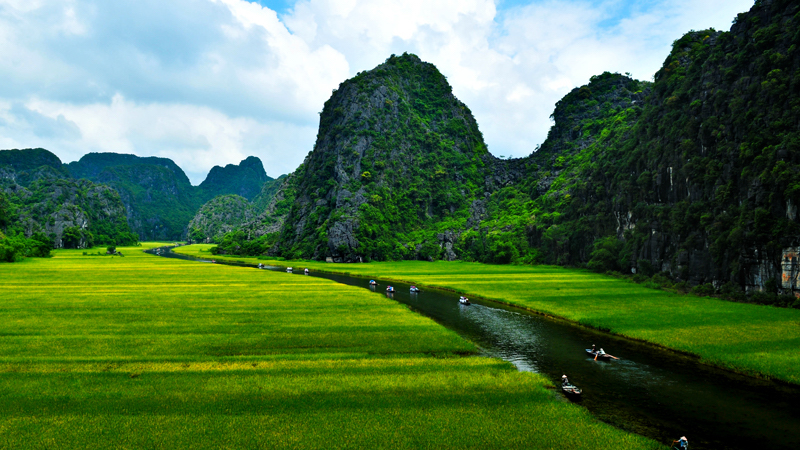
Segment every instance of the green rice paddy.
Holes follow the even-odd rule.
[[[317,278],[160,258],[133,248],[122,250],[126,257],[88,256],[79,251],[57,251],[54,259],[30,259],[0,268],[0,448],[451,448],[612,448],[616,449],[661,448],[657,443],[602,424],[581,408],[559,400],[544,377],[518,372],[508,363],[475,355],[475,346],[441,326],[380,295]]]
[[[550,266],[524,266],[490,265],[460,262],[425,262],[405,261],[397,262],[358,264],[329,264],[317,262],[292,262],[295,266],[340,273],[412,282],[424,286],[447,288],[472,296],[496,300],[523,307],[669,348],[697,355],[707,363],[755,375],[764,376],[800,384],[800,310],[739,303],[661,291],[583,270],[574,270]],[[183,253],[209,257],[208,246],[195,245],[176,249]],[[270,263],[262,260],[235,257],[236,260]],[[273,264],[290,264],[272,260]]]

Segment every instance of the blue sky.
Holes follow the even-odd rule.
[[[359,71],[371,69],[393,53],[411,52],[436,65],[448,77],[455,93],[474,113],[491,152],[499,156],[525,156],[546,138],[553,106],[564,95],[603,71],[630,72],[636,78],[649,80],[668,54],[672,42],[690,29],[728,29],[735,15],[752,7],[753,0],[653,0],[646,2],[619,0],[304,0],[294,1],[272,0],[80,0],[0,0],[0,135],[0,148],[45,147],[68,163],[89,152],[107,151],[172,157],[197,184],[213,165],[236,163],[252,154],[261,158],[271,177],[292,171],[313,147],[320,111],[331,90]]]
[[[292,8],[295,2],[290,0],[259,0],[256,2],[263,6],[269,8],[281,14]]]

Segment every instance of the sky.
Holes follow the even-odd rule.
[[[413,53],[438,67],[452,85],[454,94],[473,111],[491,154],[501,157],[527,157],[546,137],[555,103],[572,89],[588,83],[590,77],[606,71],[631,74],[635,79],[650,80],[668,55],[672,42],[688,31],[709,28],[728,31],[735,16],[752,8],[753,0],[263,0],[0,0],[0,149],[45,147],[69,163],[90,152],[112,152],[172,158],[197,185],[214,165],[237,164],[251,154],[260,157],[270,177],[293,171],[313,148],[322,106],[341,82],[386,60],[392,54]]]

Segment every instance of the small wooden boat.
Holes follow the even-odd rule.
[[[465,305],[471,305],[471,304],[468,298],[464,297],[460,297],[459,302],[460,304]]]
[[[589,355],[591,357],[596,360],[609,361],[607,360],[616,359],[620,359],[611,355],[606,353],[594,352],[590,349],[586,349],[586,351]]]
[[[573,397],[577,397],[581,395],[582,394],[582,390],[575,386],[570,384],[566,384],[568,385],[562,385],[562,392],[567,395]]]

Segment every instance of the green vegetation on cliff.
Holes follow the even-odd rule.
[[[272,180],[267,174],[259,158],[250,156],[237,165],[229,164],[224,167],[214,166],[199,187],[204,199],[210,199],[220,195],[231,194],[240,196],[252,201],[261,193],[263,185]]]
[[[250,226],[218,248],[221,253],[254,252],[293,258],[332,258],[342,261],[402,259],[459,259],[500,263],[551,263],[660,276],[670,283],[702,285],[740,299],[742,290],[800,293],[800,218],[798,214],[800,162],[800,51],[800,4],[787,0],[757,2],[750,11],[738,16],[730,31],[695,30],[678,39],[652,84],[605,72],[569,93],[555,106],[553,127],[546,141],[527,158],[501,161],[489,155],[469,109],[452,96],[446,80],[435,68],[412,55],[392,56],[384,64],[344,82],[323,108],[316,145],[303,164],[283,186],[262,218],[274,227]]]
[[[254,206],[247,199],[237,195],[222,195],[214,198],[202,206],[189,224],[189,240],[193,242],[219,242],[225,234],[233,231],[236,226],[253,220],[256,216]]]
[[[320,117],[320,127],[314,150],[283,186],[279,196],[273,201],[273,211],[264,219],[281,217],[280,252],[285,256],[321,258],[329,255],[345,260],[370,259],[402,259],[426,254],[434,244],[435,228],[466,222],[473,198],[482,193],[486,167],[485,158],[490,158],[477,125],[468,108],[454,97],[444,76],[432,65],[421,61],[414,54],[389,57],[385,63],[342,83],[325,105]]]
[[[75,180],[66,176],[59,159],[51,153],[41,149],[0,151],[0,160],[6,164],[0,166],[0,233],[0,260],[14,261],[26,256],[48,256],[51,248],[83,248],[95,245],[133,245],[139,240],[132,232],[126,221],[125,209],[117,192],[107,186],[96,184],[86,180]]]
[[[800,243],[796,181],[800,172],[800,78],[790,75],[800,70],[800,54],[795,49],[800,31],[800,7],[793,1],[758,2],[750,12],[740,15],[730,32],[694,31],[677,40],[644,101],[606,117],[596,124],[597,141],[574,154],[557,155],[546,152],[553,136],[529,159],[536,165],[557,168],[552,159],[564,156],[564,167],[543,195],[529,189],[524,193],[534,200],[523,212],[533,220],[528,232],[531,246],[541,250],[540,261],[576,265],[586,263],[599,270],[637,271],[647,276],[661,272],[670,279],[698,284],[713,282],[733,293],[743,287],[770,292],[796,290],[797,264],[791,257]],[[580,121],[558,113],[581,103],[568,95],[556,109],[554,129],[576,126]],[[591,95],[593,84],[572,93]],[[555,142],[573,141],[575,136],[559,136]],[[620,239],[618,246],[604,238]]]
[[[240,195],[252,200],[260,193],[264,184],[272,179],[267,176],[260,159],[250,156],[237,165],[230,164],[224,167],[214,166],[201,186],[192,186],[186,174],[171,159],[155,157],[141,157],[134,155],[110,153],[88,153],[78,161],[65,165],[75,178],[84,178],[109,185],[119,192],[127,211],[127,220],[133,230],[144,240],[180,240],[186,238],[188,224],[203,204],[218,195],[233,194]]]

